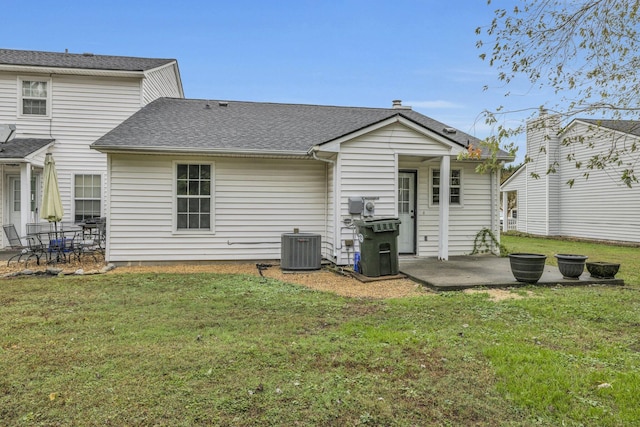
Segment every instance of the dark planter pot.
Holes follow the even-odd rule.
[[[559,270],[562,275],[565,279],[572,279],[577,280],[584,271],[585,263],[588,257],[589,256],[570,254],[556,254],[555,257],[557,260]]]
[[[531,283],[537,283],[544,271],[545,263],[547,256],[542,254],[524,253],[514,253],[509,254],[510,264],[513,275],[518,282]]]
[[[601,279],[614,279],[619,270],[620,264],[616,263],[602,262],[587,262],[586,265],[587,269],[590,273],[591,277]]]

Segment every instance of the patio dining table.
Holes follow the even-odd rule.
[[[48,263],[61,263],[70,262],[73,256],[75,256],[75,243],[78,233],[81,233],[81,229],[72,228],[54,231],[44,231],[31,234],[37,237],[40,241],[43,254],[46,258]]]

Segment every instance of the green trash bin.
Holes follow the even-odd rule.
[[[397,237],[399,233],[400,220],[396,218],[384,218],[382,219],[359,220],[355,222],[358,232],[358,237],[360,244],[360,261],[359,272],[365,276],[370,277],[375,277],[398,274],[399,270],[399,264],[397,242]]]

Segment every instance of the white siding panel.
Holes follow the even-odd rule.
[[[51,79],[51,118],[18,117],[18,75],[14,73],[0,73],[0,123],[15,123],[17,127],[16,137],[55,138],[55,144],[51,150],[55,158],[65,214],[63,221],[71,221],[73,217],[73,192],[72,183],[74,174],[101,174],[106,181],[106,156],[89,148],[91,144],[141,108],[143,101],[148,102],[159,96],[180,96],[175,66],[171,65],[148,73],[145,82],[146,91],[144,98],[141,92],[142,84],[140,78],[121,78],[71,75],[35,76]],[[109,211],[104,206],[103,215]],[[103,184],[106,196],[106,182]],[[29,77],[26,73],[20,77]]]
[[[527,156],[532,160],[527,165],[527,202],[526,206],[527,214],[527,227],[529,233],[541,235],[547,235],[548,201],[547,182],[548,176],[546,172],[548,168],[546,150],[546,128],[540,127],[537,121],[529,125],[527,132]]]
[[[323,245],[323,255],[326,259],[335,260],[334,256],[336,248],[334,243],[336,234],[335,206],[334,202],[335,198],[335,163],[326,164],[326,173],[325,171],[327,185],[326,190],[327,193],[325,214],[326,240],[325,245]]]
[[[90,144],[122,122],[140,108],[139,81],[135,79],[116,79],[69,76],[56,76],[52,83],[53,97],[51,132],[56,141],[52,151],[55,159],[65,214],[64,221],[73,221],[73,175],[78,174],[101,174],[106,181],[106,156],[89,148]],[[107,214],[103,207],[103,214]]]
[[[620,180],[621,169],[611,168],[604,170],[589,170],[589,179],[584,178],[585,168],[577,169],[572,162],[564,161],[559,174],[561,196],[559,205],[561,212],[559,224],[560,234],[570,236],[596,239],[640,242],[640,186],[628,187]],[[610,132],[595,131],[582,123],[577,123],[571,130],[571,135],[580,134],[591,134],[593,139],[588,140],[596,145],[594,149],[587,148],[586,144],[579,146],[562,146],[562,157],[565,158],[570,153],[574,155],[576,160],[586,165],[589,158],[598,153],[605,153],[610,146],[614,134]],[[572,188],[565,183],[573,178],[575,183]],[[623,143],[618,139],[618,145]]]
[[[181,98],[178,81],[179,78],[176,73],[176,67],[171,63],[170,65],[154,70],[145,74],[145,78],[143,81],[143,103],[145,105],[160,97],[164,97]]]
[[[350,197],[378,197],[375,210],[376,216],[385,217],[393,217],[397,211],[395,207],[397,190],[395,180],[397,169],[394,153],[391,146],[393,139],[393,129],[402,127],[393,125],[344,143],[340,146],[340,203],[338,207],[340,214],[340,218],[351,217],[348,210],[348,201]],[[337,264],[352,264],[353,248],[347,248],[344,244],[344,239],[355,240],[355,228],[341,225],[339,236],[339,242]],[[360,250],[357,242],[354,250]]]
[[[55,144],[51,150],[55,158],[64,210],[64,221],[71,221],[73,217],[73,192],[72,183],[74,174],[99,174],[106,178],[106,155],[89,149],[89,145],[119,124],[140,108],[140,83],[138,79],[55,75],[51,77],[51,118],[18,117],[17,74],[6,73],[0,75],[0,122],[17,124],[16,137],[55,138]]]
[[[320,162],[312,161],[214,158],[214,185],[215,233],[187,234],[173,233],[173,159],[168,156],[130,156],[112,155],[111,160],[111,173],[112,177],[110,255],[110,261],[230,260],[280,259],[280,235],[299,227],[300,232],[319,233],[326,241],[326,166]],[[190,161],[209,161],[201,158]]]
[[[17,76],[14,74],[0,73],[0,123],[15,123],[17,115]]]
[[[527,154],[533,161],[527,165],[526,183],[522,192],[518,189],[518,230],[541,235],[560,235],[595,239],[640,242],[640,188],[636,186],[630,189],[619,180],[622,168],[610,167],[605,170],[589,170],[585,168],[590,157],[596,154],[605,154],[614,140],[619,146],[632,144],[638,138],[628,135],[615,133],[605,129],[594,129],[579,121],[575,122],[562,137],[567,138],[581,138],[583,142],[575,142],[571,144],[558,144],[553,131],[554,119],[549,117],[550,128],[529,127],[527,138]],[[635,163],[635,158],[622,158],[623,162]],[[555,168],[558,172],[546,174],[550,166]],[[575,161],[584,165],[579,169],[575,167]],[[574,179],[573,188],[566,183]],[[589,172],[589,178],[585,180],[583,174]],[[539,175],[538,179],[531,177],[532,173]],[[574,160],[566,160],[570,155]]]

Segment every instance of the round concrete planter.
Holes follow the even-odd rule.
[[[586,265],[587,269],[590,273],[591,277],[601,279],[614,279],[619,269],[620,264],[616,263],[604,262],[587,262]]]
[[[584,271],[585,263],[588,257],[584,255],[568,254],[556,254],[555,257],[557,260],[559,270],[562,275],[565,279],[570,279],[577,280]]]
[[[523,253],[514,253],[509,254],[510,264],[513,275],[518,282],[531,283],[537,283],[544,271],[545,263],[547,256],[543,254]]]

